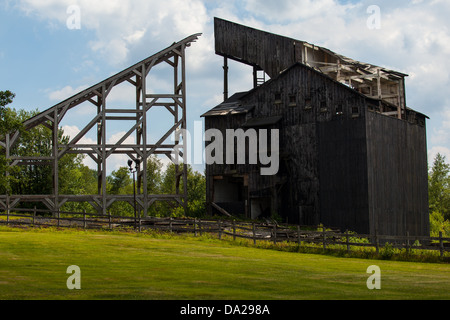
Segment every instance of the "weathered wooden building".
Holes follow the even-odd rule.
[[[407,107],[405,96],[405,74],[353,60],[323,48],[301,41],[265,32],[216,18],[215,23],[215,53],[224,57],[224,102],[204,114],[205,130],[218,129],[225,135],[226,129],[279,129],[279,169],[277,175],[263,176],[260,171],[262,164],[211,163],[206,165],[208,207],[211,212],[215,210],[256,218],[278,214],[284,221],[306,225],[322,224],[363,233],[397,235],[429,235],[427,175],[426,116]],[[254,67],[254,88],[246,92],[240,92],[228,97],[228,58]],[[271,80],[260,82],[261,73]]]

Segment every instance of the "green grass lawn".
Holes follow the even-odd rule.
[[[0,228],[0,299],[5,300],[63,299],[68,300],[128,299],[219,300],[271,300],[370,299],[450,299],[450,266],[446,264],[418,263],[341,258],[322,255],[314,255],[238,246],[227,242],[204,237],[198,238],[183,236],[159,236],[129,233],[67,230],[62,231],[33,229],[25,230]],[[381,290],[369,290],[365,284],[370,275],[365,272],[370,265],[378,265],[381,269]],[[69,290],[65,284],[69,276],[66,271],[72,264],[81,268],[81,290]]]

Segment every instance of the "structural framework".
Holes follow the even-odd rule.
[[[186,208],[187,198],[187,180],[186,141],[176,133],[186,129],[186,50],[202,34],[194,34],[93,86],[79,93],[24,122],[25,130],[40,126],[44,126],[52,130],[52,155],[48,157],[39,156],[29,157],[21,157],[11,154],[11,150],[18,141],[19,132],[8,133],[0,142],[0,149],[3,147],[12,166],[34,166],[38,165],[51,166],[53,174],[53,192],[49,195],[0,195],[0,208],[8,212],[22,202],[41,202],[56,214],[66,202],[89,202],[100,214],[106,214],[109,207],[116,201],[123,201],[135,205],[133,195],[108,195],[106,187],[107,169],[107,159],[114,154],[126,154],[136,163],[137,185],[136,206],[147,217],[149,207],[156,201],[166,201]],[[98,193],[94,195],[63,195],[59,193],[58,172],[58,163],[65,154],[85,154],[96,162],[98,174]],[[148,193],[147,160],[151,155],[165,155],[171,159],[182,160],[176,162],[176,194],[153,195]],[[69,110],[87,101],[97,109],[96,114],[82,130],[66,144],[61,144],[58,140],[58,131],[61,122]],[[167,64],[173,71],[173,93],[151,94],[147,84],[147,78],[152,69],[159,64]],[[150,142],[147,127],[148,113],[151,108],[166,108],[173,118],[172,127],[155,142]],[[135,103],[132,102],[133,107],[122,109],[111,108],[108,104],[108,96],[113,88],[124,82],[132,84],[136,88]],[[135,124],[114,144],[108,144],[106,129],[111,121],[131,122]],[[97,144],[81,144],[82,138],[96,126]],[[125,140],[133,134],[136,134],[136,144],[126,144]],[[175,141],[167,145],[166,140],[175,132]]]

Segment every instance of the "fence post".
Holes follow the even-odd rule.
[[[200,236],[204,235],[203,234],[202,227],[202,223],[201,219],[199,219],[198,228],[199,226]]]
[[[83,227],[85,230],[87,226],[86,215],[86,211],[84,208],[83,213]]]
[[[173,233],[172,218],[171,216],[169,219],[169,225],[170,233]]]
[[[277,242],[277,226],[278,225],[274,224],[274,232],[273,230],[274,237],[273,239],[275,246]]]
[[[301,245],[301,229],[300,225],[298,225],[297,229],[298,243],[299,248]]]
[[[7,200],[6,209],[7,221],[7,225],[9,225],[9,217],[10,213],[9,202],[9,198],[7,194]]]
[[[197,218],[195,218],[194,221],[194,236],[197,237]]]
[[[323,228],[323,249],[326,250],[326,229],[324,225]]]
[[[443,235],[442,231],[439,232],[440,250],[440,257],[443,258],[444,254],[443,236]]]
[[[379,255],[379,239],[378,234],[376,229],[375,231],[375,242],[376,250],[376,254]]]
[[[255,246],[256,244],[256,237],[255,224],[256,223],[252,222],[252,226],[253,242]]]
[[[218,222],[218,230],[219,228],[218,232],[219,240],[221,240],[222,234],[222,222],[220,219]]]
[[[347,253],[350,253],[350,249],[349,238],[349,232],[350,231],[346,230],[346,239]]]
[[[34,228],[35,223],[36,213],[36,206],[34,206],[33,213],[33,218],[32,223]]]
[[[233,230],[233,239],[235,242],[236,238],[236,232],[235,221],[234,219],[232,224]]]
[[[57,214],[57,227],[60,227],[60,212],[58,209]]]
[[[410,249],[411,251],[410,246],[410,242],[409,231],[407,231],[407,254],[410,254]]]

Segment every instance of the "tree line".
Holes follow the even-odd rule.
[[[38,110],[31,111],[17,110],[8,106],[15,97],[14,93],[7,91],[0,91],[0,138],[4,137],[6,133],[20,131],[20,136],[11,151],[11,155],[23,157],[52,157],[52,131],[44,126],[38,126],[25,131],[21,123],[38,114]],[[0,182],[0,194],[31,195],[35,194],[46,195],[52,194],[53,182],[53,173],[50,165],[10,166],[6,160],[4,149],[0,153]],[[66,154],[60,160],[58,166],[58,181],[59,193],[65,195],[91,195],[98,194],[98,175],[97,170],[91,169],[83,163],[85,155],[77,154]],[[175,166],[172,162],[165,169],[159,157],[153,156],[147,160],[147,181],[149,194],[176,194]],[[187,188],[188,194],[187,213],[191,216],[198,217],[205,216],[205,209],[206,184],[204,175],[194,170],[189,164],[187,170]],[[107,176],[106,183],[107,193],[113,195],[133,194],[133,179],[128,167],[121,167]],[[180,216],[184,214],[184,209],[169,203],[156,202],[149,209],[149,214],[153,216]],[[115,202],[108,210],[112,215],[125,216],[134,216],[134,206],[124,202]],[[88,203],[67,202],[61,207],[61,211],[85,212],[95,212],[93,207]],[[67,144],[70,138],[64,134],[61,127],[58,132],[58,140],[60,144]],[[22,203],[21,207],[25,207],[36,204]],[[38,207],[44,205],[39,203]],[[181,186],[183,181],[181,176]]]

